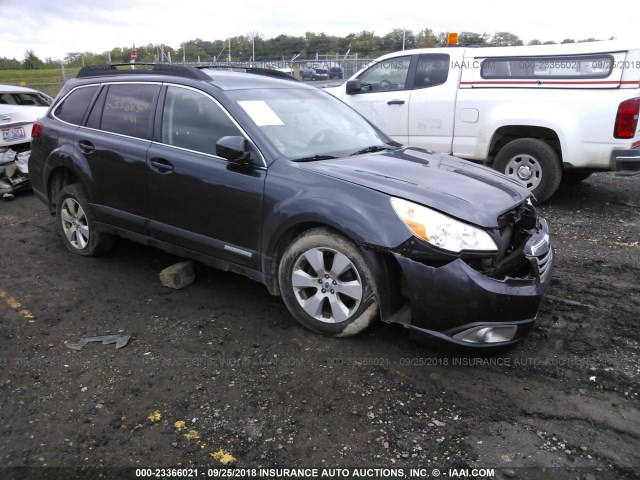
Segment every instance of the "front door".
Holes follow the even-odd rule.
[[[160,141],[152,143],[147,156],[150,221],[150,231],[155,238],[236,263],[258,269],[260,264],[259,259],[263,196],[266,169],[257,152],[252,155],[255,165],[250,168],[240,168],[215,154],[217,141],[224,136],[245,136],[224,109],[212,98],[197,90],[186,87],[167,86],[163,106]]]

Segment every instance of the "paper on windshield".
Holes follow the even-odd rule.
[[[282,121],[266,102],[262,101],[238,101],[239,104],[251,118],[257,126],[285,125]]]

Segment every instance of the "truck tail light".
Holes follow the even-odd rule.
[[[635,137],[638,122],[640,107],[640,97],[622,102],[619,106],[616,118],[614,130],[614,137],[620,139],[629,139]]]
[[[32,139],[36,138],[42,133],[43,129],[41,125],[38,121],[37,121],[33,123],[31,135]]]

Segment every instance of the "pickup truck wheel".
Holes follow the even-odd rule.
[[[538,203],[542,203],[551,197],[558,187],[562,176],[562,169],[558,155],[552,147],[542,140],[530,138],[521,138],[508,143],[498,152],[494,164],[495,169],[518,181],[533,193]]]
[[[83,186],[79,184],[74,184],[66,187],[58,195],[56,207],[56,215],[58,231],[67,249],[74,253],[85,256],[93,256],[105,253],[111,248],[113,241],[113,236],[98,231],[95,226],[93,212],[86,192]]]
[[[291,243],[280,261],[278,277],[284,302],[291,313],[299,323],[311,330],[321,334],[339,337],[355,335],[369,326],[375,319],[378,313],[378,302],[371,271],[358,247],[347,239],[326,229],[318,228],[306,232]]]

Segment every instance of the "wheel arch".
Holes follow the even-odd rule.
[[[54,211],[58,193],[68,185],[75,183],[81,183],[91,198],[91,189],[92,185],[90,181],[91,176],[85,159],[79,156],[65,145],[51,152],[46,160],[43,171],[43,184],[44,192],[47,198],[49,209],[53,214]]]
[[[52,169],[48,176],[46,186],[46,193],[48,201],[49,210],[53,215],[55,212],[56,200],[58,195],[66,186],[78,183],[84,184],[82,181],[80,176],[68,165],[59,165]]]
[[[275,295],[281,295],[278,274],[281,259],[290,243],[296,238],[310,230],[320,228],[339,235],[354,243],[358,247],[365,258],[374,278],[375,286],[378,298],[378,304],[380,316],[383,321],[388,318],[400,308],[401,299],[400,288],[400,268],[393,256],[384,249],[355,240],[342,229],[336,226],[318,221],[309,221],[292,225],[284,231],[278,238],[271,254],[268,258],[269,264],[265,266],[271,281],[267,286],[270,292]]]
[[[506,145],[514,140],[522,138],[532,138],[541,140],[549,144],[557,154],[562,165],[562,150],[560,136],[552,129],[547,127],[528,125],[511,125],[498,128],[494,133],[492,137],[487,155],[486,163],[492,165],[498,152]]]

